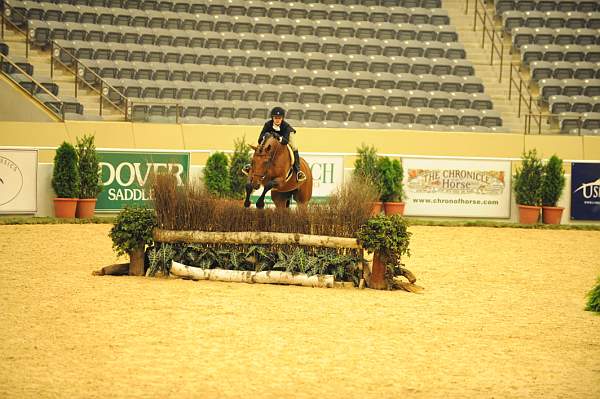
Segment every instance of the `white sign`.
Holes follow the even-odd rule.
[[[462,160],[438,159],[403,159],[405,199],[405,216],[438,216],[461,217],[510,218],[510,185],[511,167],[508,161]]]
[[[343,182],[343,176],[344,172],[343,165],[343,157],[321,156],[302,156],[310,166],[313,179],[313,189],[312,196],[316,199],[322,199],[329,196]]]
[[[35,213],[37,210],[37,164],[38,154],[37,150],[5,149],[0,149],[0,214],[11,213]]]

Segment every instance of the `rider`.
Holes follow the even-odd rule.
[[[284,121],[285,111],[282,107],[277,106],[272,109],[270,114],[271,118],[270,120],[266,121],[260,133],[258,141],[259,145],[261,145],[267,133],[275,134],[281,144],[285,145],[289,144],[293,151],[294,155],[294,160],[293,169],[296,174],[297,180],[299,182],[306,180],[304,172],[300,170],[300,159],[297,146],[296,146],[294,138],[296,131],[290,124]],[[246,165],[243,169],[247,172],[250,168],[250,165]]]

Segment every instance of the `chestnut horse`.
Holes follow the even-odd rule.
[[[306,181],[298,182],[296,175],[292,170],[292,160],[287,146],[280,143],[276,135],[267,134],[260,146],[249,146],[255,151],[253,156],[246,186],[246,195],[244,206],[250,208],[250,194],[263,185],[263,191],[256,203],[256,207],[262,209],[265,205],[264,201],[266,193],[271,190],[271,196],[276,207],[289,207],[291,196],[299,204],[306,204],[311,198],[313,181],[311,171],[306,161],[300,157],[300,167],[306,176]]]

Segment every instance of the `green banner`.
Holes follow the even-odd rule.
[[[150,201],[149,178],[152,174],[169,173],[176,177],[178,184],[182,184],[188,180],[190,164],[190,153],[145,152],[98,151],[100,161],[101,177],[104,187],[97,200],[96,211],[102,211],[115,212],[127,205],[149,206]]]

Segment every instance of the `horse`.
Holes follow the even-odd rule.
[[[292,195],[297,203],[302,205],[308,203],[312,196],[313,177],[309,165],[304,159],[300,157],[300,167],[307,179],[298,183],[296,174],[292,171],[292,153],[287,145],[281,144],[278,139],[278,135],[267,134],[259,146],[250,146],[254,151],[246,185],[246,195],[244,203],[245,208],[251,207],[250,194],[263,185],[263,191],[256,203],[256,208],[263,209],[265,196],[270,190],[272,199],[276,207],[289,207]]]

